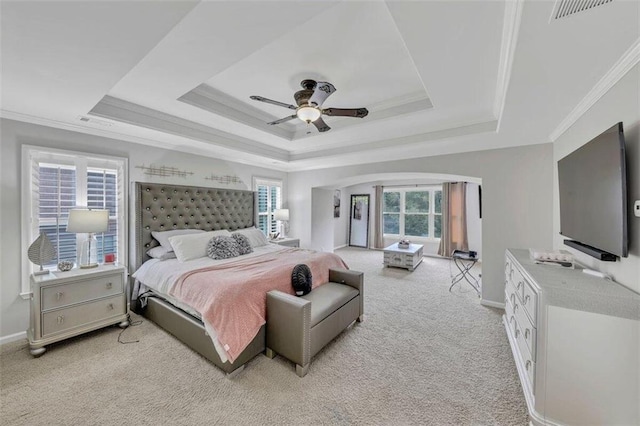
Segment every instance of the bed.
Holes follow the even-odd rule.
[[[180,263],[176,259],[159,261],[148,256],[146,252],[160,244],[152,237],[152,232],[179,229],[198,229],[206,231],[228,230],[232,232],[253,227],[256,221],[255,207],[256,195],[251,191],[146,183],[135,183],[135,227],[136,241],[135,258],[136,280],[132,297],[133,305],[138,312],[164,329],[228,374],[234,374],[244,367],[245,363],[265,350],[265,325],[252,322],[254,336],[241,351],[224,351],[223,347],[229,350],[229,346],[216,340],[232,334],[228,329],[213,329],[206,311],[200,312],[189,304],[177,300],[181,282],[177,278],[186,279],[191,277],[184,264],[188,263],[200,279],[197,283],[204,284],[205,274],[219,274],[226,268],[224,278],[234,274],[229,271],[236,271],[236,265],[248,265],[254,263],[267,263],[265,259],[272,259],[269,264],[272,268],[269,273],[279,276],[279,280],[263,278],[248,288],[255,294],[257,286],[263,293],[264,315],[266,319],[266,292],[272,289],[282,289],[286,281],[283,266],[276,270],[274,263],[291,265],[309,255],[309,262],[315,262],[310,258],[323,256],[335,268],[338,257],[332,254],[321,254],[270,244],[255,249],[254,253],[222,261],[212,261],[206,258]],[[243,311],[252,314],[261,307],[255,300],[258,296],[254,294],[254,304]],[[328,282],[328,268],[322,263],[322,269],[326,271]],[[290,292],[290,269],[288,269],[288,284]],[[138,299],[140,292],[144,297]],[[173,286],[169,292],[169,283]]]

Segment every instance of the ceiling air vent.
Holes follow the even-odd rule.
[[[83,116],[79,116],[78,119],[82,122],[96,125],[104,127],[112,127],[114,124],[108,121],[96,119],[91,117]]]
[[[614,0],[556,0],[551,18],[552,20],[567,17],[586,10],[612,2]]]

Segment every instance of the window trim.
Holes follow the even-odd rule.
[[[284,184],[283,180],[271,177],[267,177],[253,176],[252,178],[253,190],[256,194],[256,199],[254,219],[256,228],[260,230],[259,223],[259,216],[260,218],[259,205],[258,186],[276,186],[280,188],[280,206],[276,208],[284,208]],[[272,213],[268,211],[267,216],[269,222],[276,220],[271,217]],[[281,228],[283,224],[276,222],[276,226],[279,232],[282,232]],[[268,202],[270,202],[270,198],[268,196]]]
[[[399,214],[399,230],[404,232],[405,218],[405,214],[428,215],[428,224],[429,230],[434,230],[435,226],[435,215],[442,216],[442,212],[438,213],[435,212],[435,192],[439,190],[442,191],[442,185],[422,185],[418,186],[395,187],[383,188],[383,197],[386,192],[400,192],[400,212],[385,212],[383,207],[383,221],[384,219],[384,214]],[[425,213],[414,212],[405,212],[405,194],[408,192],[424,192],[429,191],[429,212]],[[407,235],[402,232],[398,234],[383,233],[383,238],[402,238],[406,237],[417,240],[421,242],[439,242],[442,238],[429,236],[427,237]],[[384,231],[384,222],[383,229]]]
[[[129,230],[128,226],[129,218],[128,210],[129,192],[128,158],[90,153],[80,151],[68,150],[32,145],[23,145],[21,151],[21,251],[22,264],[21,269],[21,287],[20,296],[24,299],[31,298],[30,276],[35,266],[26,255],[28,248],[35,238],[33,227],[34,225],[33,211],[35,195],[31,189],[33,185],[32,161],[47,162],[75,166],[79,163],[84,163],[87,168],[111,168],[122,169],[122,205],[118,213],[118,220],[122,225],[122,240],[118,245],[118,262],[126,267],[129,262]],[[86,205],[88,200],[84,197],[76,198],[77,205]],[[85,186],[84,191],[86,195],[86,178],[83,183],[79,182],[76,187]]]

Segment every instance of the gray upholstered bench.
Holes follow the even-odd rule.
[[[363,273],[349,270],[333,270],[329,271],[329,282],[314,289],[307,295],[298,297],[276,290],[267,293],[267,328],[266,333],[267,345],[266,356],[272,358],[279,354],[296,364],[296,372],[301,378],[307,374],[311,358],[336,337],[354,321],[363,322],[363,312],[364,288]]]

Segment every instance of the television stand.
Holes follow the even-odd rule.
[[[585,253],[601,261],[615,262],[617,260],[617,256],[613,254],[604,251],[588,245],[574,240],[569,240],[564,240],[564,244],[575,249]]]

